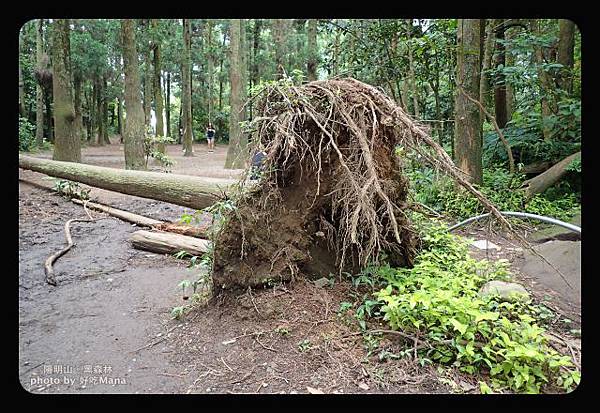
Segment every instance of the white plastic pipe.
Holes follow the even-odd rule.
[[[499,213],[503,215],[516,217],[537,219],[537,220],[556,225],[561,226],[570,230],[577,233],[581,234],[581,228],[575,225],[568,223],[552,218],[528,213],[503,211]],[[479,215],[468,219],[457,224],[449,228],[448,231],[452,231],[457,228],[490,215],[490,212],[485,214]]]

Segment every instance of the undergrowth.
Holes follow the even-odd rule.
[[[211,226],[207,229],[207,234],[211,243],[206,253],[201,256],[194,256],[184,251],[180,251],[174,255],[180,259],[189,258],[188,268],[197,276],[193,280],[186,279],[179,283],[178,287],[182,289],[182,298],[189,302],[185,305],[173,307],[170,313],[172,317],[179,320],[196,305],[203,304],[207,302],[211,295],[213,285],[211,273],[212,274],[214,252],[213,248],[215,235],[222,227],[227,215],[228,211],[235,210],[235,205],[232,199],[228,199],[218,202],[202,210],[195,211],[193,214],[183,214],[180,219],[181,223],[189,225],[200,223],[202,214],[207,213],[211,214],[212,218]]]
[[[544,193],[535,195],[528,201],[523,191],[518,190],[525,179],[523,175],[519,174],[510,175],[505,169],[484,169],[483,184],[477,188],[501,211],[508,211],[525,212],[567,221],[576,213],[580,206],[580,198],[565,184],[551,188]],[[464,219],[487,212],[478,200],[468,192],[459,190],[451,180],[437,174],[430,169],[416,169],[408,172],[412,184],[412,195],[414,200],[431,207],[440,213],[451,216],[457,219]]]
[[[561,355],[549,346],[540,320],[547,310],[528,299],[504,301],[498,296],[479,297],[478,291],[489,280],[509,280],[508,262],[504,260],[493,262],[485,260],[477,261],[469,256],[466,240],[448,233],[446,227],[435,222],[427,224],[421,223],[423,248],[417,257],[413,268],[393,268],[388,265],[369,267],[355,278],[355,284],[366,283],[375,293],[365,295],[366,299],[358,308],[357,316],[364,331],[366,314],[386,323],[391,328],[419,338],[419,342],[428,344],[418,348],[418,356],[421,364],[434,362],[456,368],[465,373],[479,375],[482,392],[503,391],[538,393],[547,388],[561,388],[570,392],[580,381],[580,372],[575,369],[569,357]],[[413,353],[411,341],[406,353]],[[362,309],[362,318],[358,313]]]

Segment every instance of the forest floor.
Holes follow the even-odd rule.
[[[72,233],[75,247],[55,263],[58,286],[45,284],[43,264],[46,258],[65,245],[63,226],[67,219],[86,216],[81,207],[49,191],[19,182],[19,376],[24,389],[34,393],[427,393],[478,392],[477,378],[428,365],[422,366],[411,359],[380,361],[377,354],[384,350],[397,353],[401,343],[387,338],[380,340],[378,348],[369,355],[368,346],[351,314],[339,316],[340,303],[353,300],[350,282],[336,279],[331,287],[319,287],[307,280],[222,298],[214,305],[193,310],[180,321],[170,318],[171,308],[185,304],[178,284],[181,280],[194,278],[185,261],[133,249],[126,239],[137,227],[114,218],[73,224]],[[503,248],[499,251],[473,252],[510,259],[518,277],[535,296],[568,315],[572,322],[568,327],[558,317],[552,325],[558,330],[579,328],[580,303],[564,295],[560,288],[553,288],[520,272],[524,254],[497,235],[487,238]],[[227,148],[219,144],[215,153],[208,153],[205,145],[194,144],[195,157],[183,158],[180,145],[169,146],[168,153],[175,160],[174,173],[230,178],[235,178],[240,171],[225,171],[223,167]],[[94,188],[90,193],[91,199],[153,218],[175,221],[191,209]],[[83,163],[124,168],[122,145],[115,145],[83,148]],[[41,174],[20,170],[19,177],[51,188],[52,182]],[[461,232],[479,239],[486,235],[474,229]],[[50,157],[50,153],[37,153],[37,157]]]

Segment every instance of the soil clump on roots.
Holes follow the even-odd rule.
[[[299,274],[325,276],[343,271],[356,271],[370,262],[377,262],[384,252],[392,265],[407,266],[412,264],[418,240],[407,216],[408,181],[402,174],[401,158],[395,152],[400,140],[398,127],[388,120],[390,108],[382,107],[372,87],[352,79],[313,82],[298,87],[289,82],[280,82],[267,86],[259,96],[258,106],[260,115],[254,121],[257,149],[268,153],[260,183],[240,196],[215,240],[213,276],[216,286],[254,286],[276,281],[291,281]]]
[[[242,189],[235,200],[235,207],[225,218],[214,239],[213,284],[222,288],[255,286],[292,280],[300,273],[307,276],[325,276],[347,272],[355,273],[370,263],[378,263],[383,256],[393,266],[411,266],[420,242],[407,214],[411,206],[408,196],[409,182],[402,172],[403,162],[413,159],[444,171],[474,194],[494,215],[507,224],[495,208],[470,184],[441,147],[391,99],[378,89],[351,78],[311,82],[298,87],[289,79],[269,83],[255,96],[257,113],[250,126],[255,137],[252,149],[267,152],[262,176],[258,184],[249,186],[240,181]]]

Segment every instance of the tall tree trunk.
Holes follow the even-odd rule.
[[[285,65],[284,61],[286,45],[286,41],[285,26],[286,21],[283,19],[274,19],[272,23],[273,31],[273,36],[275,47],[276,78],[281,79],[285,72]]]
[[[224,57],[224,53],[220,53],[221,59],[220,57],[219,80],[219,97],[218,104],[219,110],[221,113],[222,109],[222,105],[223,83],[223,73]],[[227,37],[227,32],[223,32],[223,38],[221,48],[222,52],[224,50]]]
[[[122,144],[123,142],[123,115],[122,100],[118,95],[117,100],[117,122],[118,132],[120,136],[120,140]]]
[[[182,71],[182,108],[183,120],[183,142],[184,156],[193,156],[193,144],[192,121],[191,98],[191,59],[190,55],[191,51],[191,27],[189,19],[183,19],[183,31],[184,45]]]
[[[489,93],[490,77],[488,72],[491,67],[491,63],[494,47],[495,36],[494,31],[494,27],[497,25],[498,19],[487,19],[486,22],[487,22],[485,30],[484,49],[480,80],[480,91],[479,100],[485,108],[489,107]],[[484,118],[482,113],[482,115],[482,121]]]
[[[135,24],[133,20],[129,19],[122,19],[121,24],[123,43],[123,55],[125,79],[125,105],[126,115],[124,133],[124,148],[126,169],[145,169],[144,132],[144,113],[141,100],[138,58],[135,35]]]
[[[97,90],[96,99],[96,106],[97,110],[96,115],[96,119],[98,127],[97,144],[99,146],[104,146],[104,113],[103,96],[104,94],[102,82],[100,78],[96,78],[96,92]]]
[[[52,25],[52,51],[54,115],[55,141],[53,156],[54,160],[77,162],[81,162],[81,142],[76,132],[75,123],[75,113],[72,96],[70,50],[69,31],[69,19],[56,19]]]
[[[559,38],[557,54],[557,62],[563,66],[558,81],[561,88],[569,94],[572,94],[573,83],[571,71],[573,69],[574,59],[575,24],[573,21],[566,19],[559,19]]]
[[[214,63],[213,34],[213,25],[212,20],[208,19],[206,27],[207,35],[206,34],[207,44],[207,81],[208,85],[207,90],[207,108],[208,120],[210,124],[212,121],[213,96],[214,76]]]
[[[420,118],[420,111],[418,97],[418,89],[417,89],[412,50],[412,46],[410,45],[411,37],[412,22],[410,19],[406,21],[406,32],[408,41],[407,45],[409,62],[409,76],[411,87],[412,96],[413,102],[413,113],[416,118]]]
[[[24,82],[22,74],[22,70],[20,61],[22,53],[21,54],[22,44],[22,39],[25,34],[24,31],[26,26],[24,26],[22,31],[19,33],[18,40],[18,71],[19,93],[19,111],[20,117],[27,117],[27,114],[25,104],[25,99]]]
[[[164,137],[165,135],[163,117],[163,100],[161,84],[161,47],[159,38],[155,35],[153,46],[154,58],[153,62],[154,74],[155,107],[156,123],[156,137]],[[157,149],[162,153],[166,153],[165,143],[160,143]],[[157,31],[158,25],[158,21],[152,18],[151,23],[153,28]]]
[[[166,131],[166,136],[171,137],[171,105],[170,101],[171,93],[171,76],[170,72],[167,72],[166,81],[166,95],[165,99]]]
[[[40,83],[36,81],[36,142],[38,146],[42,145],[44,136],[44,107],[43,90]],[[43,19],[38,19],[36,31],[36,65],[38,70],[45,69],[43,61],[44,50],[43,39]]]
[[[505,76],[500,73],[495,78],[494,95],[495,116],[497,124],[500,128],[504,128],[508,120],[506,111],[507,107],[506,88]],[[506,66],[505,55],[505,47],[503,42],[505,39],[505,31],[504,26],[496,29],[495,33],[496,35],[496,40],[495,44],[496,52],[495,68]]]
[[[54,123],[52,111],[52,96],[51,98],[52,90],[45,90],[44,95],[44,104],[46,112],[44,117],[46,125],[46,135],[48,136],[48,140],[53,143],[55,142]]]
[[[311,81],[317,80],[318,51],[317,36],[317,19],[308,19],[307,36],[307,46],[308,50],[307,71],[308,80]]]
[[[479,97],[480,65],[480,19],[459,19],[457,26],[457,64],[456,77],[457,89],[455,104],[455,140],[454,149],[457,166],[468,175],[470,182],[480,184],[482,180],[482,159],[480,111],[478,106],[461,93],[461,89],[471,97]]]
[[[109,144],[111,143],[109,138],[108,129],[108,100],[107,74],[103,74],[103,90],[102,101],[103,113],[102,111],[103,117],[103,139],[104,143]]]
[[[542,66],[545,62],[544,56],[544,52],[541,46],[535,46],[535,60],[538,67],[538,77],[540,82],[542,122],[542,133],[545,140],[550,140],[552,137],[552,130],[543,121],[553,114],[553,108],[554,104],[552,79],[548,73],[544,70]],[[530,22],[531,29],[534,35],[540,36],[542,33],[539,23],[539,19],[531,19]]]
[[[243,168],[245,164],[247,152],[247,137],[241,133],[239,122],[243,121],[242,102],[242,78],[241,74],[243,70],[240,46],[240,41],[242,22],[233,18],[230,22],[230,70],[229,74],[231,90],[230,95],[229,143],[225,165],[225,169],[232,169]]]
[[[513,86],[511,82],[506,82],[506,108],[507,120],[511,121],[514,110],[515,102],[515,91]],[[514,57],[509,48],[506,52],[506,66],[511,67],[515,65]],[[514,37],[515,29],[508,28],[505,33],[506,40],[511,41]],[[510,48],[510,42],[509,45]]]
[[[148,130],[151,126],[151,103],[153,98],[152,93],[152,86],[153,78],[151,63],[151,55],[150,48],[146,48],[146,50],[144,53],[144,71],[143,84],[144,88],[143,99],[143,105],[145,124],[145,130]]]
[[[330,73],[334,76],[338,76],[339,60],[340,36],[340,30],[336,30],[336,32],[334,40],[334,44],[332,68],[332,73]]]
[[[80,140],[84,141],[84,130],[82,116],[82,104],[81,100],[82,86],[82,82],[81,73],[75,73],[73,78],[74,80],[73,84],[74,94],[75,125],[77,135]]]

